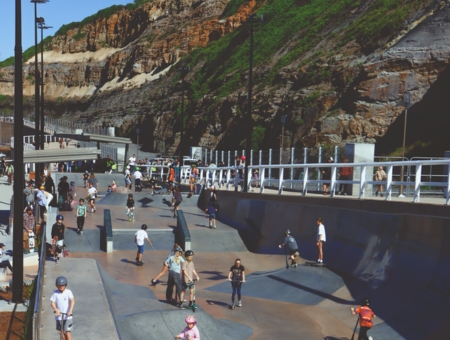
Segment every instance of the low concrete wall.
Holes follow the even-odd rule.
[[[315,221],[319,217],[323,218],[327,236],[327,241],[324,246],[324,258],[331,268],[349,276],[371,282],[388,279],[392,270],[398,266],[416,273],[427,273],[429,280],[428,285],[450,297],[450,251],[448,245],[450,238],[450,218],[448,218],[448,207],[408,204],[392,202],[365,202],[360,200],[295,197],[224,192],[218,192],[218,199],[220,206],[220,220],[238,229],[250,251],[261,253],[279,253],[277,246],[283,241],[285,229],[289,228],[298,242],[302,257],[311,260],[317,260],[317,251],[315,243],[317,226]],[[203,209],[207,203],[209,192],[205,191],[199,199],[199,208]]]
[[[104,220],[103,227],[100,232],[101,237],[100,238],[100,249],[108,253],[112,253],[113,251],[113,231],[111,217],[110,209],[105,209],[104,212]]]
[[[110,185],[112,181],[116,181],[115,182],[117,186],[125,186],[124,179],[124,175],[121,173],[106,174],[98,173],[94,173],[97,180],[99,189],[106,189]],[[52,176],[54,180],[55,185],[56,189],[61,179],[64,176],[68,177],[67,182],[75,181],[75,186],[81,187],[84,185],[83,178],[83,173],[77,173],[63,172],[65,173],[57,172],[52,172]]]
[[[193,249],[191,247],[191,238],[189,230],[182,210],[178,210],[177,213],[177,227],[175,230],[175,242],[179,244],[182,248],[184,251]]]

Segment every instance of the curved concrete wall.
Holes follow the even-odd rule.
[[[262,195],[218,191],[218,199],[220,206],[220,220],[238,229],[250,251],[261,253],[281,253],[277,245],[283,241],[285,228],[289,228],[298,242],[301,256],[309,260],[317,260],[317,250],[315,244],[317,226],[315,222],[318,217],[323,217],[328,240],[324,246],[324,259],[329,268],[343,277],[352,296],[357,299],[368,295],[372,300],[374,309],[388,321],[378,326],[377,336],[383,334],[388,337],[393,328],[408,339],[421,338],[433,330],[442,329],[450,317],[450,310],[447,306],[450,301],[450,223],[448,207],[362,200]],[[205,191],[199,199],[199,207],[203,208],[209,200],[209,191]]]

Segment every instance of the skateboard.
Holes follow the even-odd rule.
[[[57,245],[56,245],[58,240],[58,236],[54,236],[53,241],[52,239],[52,243],[51,252],[53,256],[56,256],[56,249]]]
[[[325,263],[321,263],[309,261],[305,262],[306,267],[307,266],[320,267],[325,267],[326,265]]]

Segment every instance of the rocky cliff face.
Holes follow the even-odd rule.
[[[120,10],[108,18],[101,18],[81,27],[70,30],[64,35],[54,37],[44,54],[45,70],[45,94],[52,114],[76,121],[82,119],[90,124],[117,126],[119,134],[132,136],[137,124],[147,132],[142,141],[152,150],[175,152],[179,146],[179,140],[182,87],[179,74],[171,69],[181,58],[192,55],[197,49],[216,43],[239,28],[250,13],[265,4],[254,0],[242,3],[233,15],[222,17],[228,0],[160,0],[146,3],[133,11]],[[412,108],[420,102],[447,68],[450,54],[450,5],[442,1],[423,1],[423,5],[410,15],[400,31],[387,36],[381,48],[368,50],[364,43],[352,40],[341,46],[329,36],[332,30],[324,30],[323,39],[308,52],[280,70],[272,83],[254,87],[252,122],[255,131],[263,131],[257,147],[279,147],[281,127],[280,116],[287,115],[285,147],[314,147],[318,145],[338,145],[348,142],[380,143],[397,118],[404,114],[403,94],[410,91]],[[200,97],[193,92],[197,72],[202,71],[203,60],[190,63],[192,69],[185,79],[186,99],[186,134],[188,141],[184,147],[195,145],[224,149],[242,148],[245,139],[244,116],[247,100],[246,95],[247,75],[242,72],[242,86],[225,96],[218,96],[217,89],[213,87]],[[13,95],[13,67],[0,69],[0,94]],[[34,66],[30,60],[24,67],[25,95],[34,95]],[[350,12],[347,20],[339,25],[343,26],[362,15],[373,1],[367,0]],[[274,64],[268,63],[254,68],[254,76],[261,81]],[[279,50],[272,59],[281,58],[285,52]],[[223,75],[223,84],[234,75]],[[408,137],[410,144],[421,138]],[[234,39],[248,39],[237,34]]]

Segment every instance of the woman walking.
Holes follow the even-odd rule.
[[[164,264],[168,267],[169,273],[169,278],[166,291],[166,300],[171,301],[174,285],[176,288],[176,296],[175,300],[179,309],[184,309],[181,299],[182,286],[181,275],[181,265],[184,261],[183,257],[181,256],[183,251],[181,247],[176,247],[174,255],[170,256]]]

